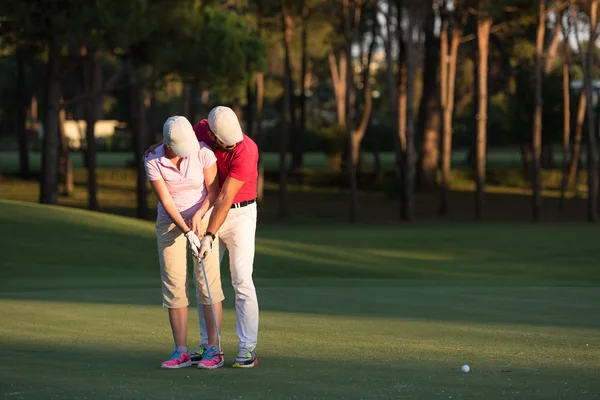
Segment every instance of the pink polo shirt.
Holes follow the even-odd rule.
[[[200,208],[204,200],[207,196],[207,189],[205,185],[203,170],[211,166],[216,162],[216,158],[212,150],[204,143],[200,141],[200,150],[196,153],[188,157],[182,159],[179,170],[173,164],[164,154],[164,145],[157,147],[154,154],[149,154],[145,161],[145,168],[149,181],[153,181],[163,179],[173,199],[177,209],[185,220],[191,218]],[[158,219],[169,220],[170,219],[160,201],[158,207]]]
[[[205,143],[212,148],[217,159],[217,165],[220,190],[228,176],[244,182],[234,199],[233,203],[255,199],[257,196],[258,160],[259,155],[256,143],[247,135],[243,134],[243,140],[237,144],[236,148],[231,152],[227,152],[213,146],[213,142],[208,134],[208,119],[203,119],[193,127],[198,140]]]

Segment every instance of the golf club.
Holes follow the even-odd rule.
[[[214,308],[211,294],[208,281],[204,263],[202,258],[201,258],[199,254],[198,259],[201,265],[206,286],[208,293],[211,308],[214,320],[216,331],[217,329],[219,351],[222,351],[221,346],[220,332]]]

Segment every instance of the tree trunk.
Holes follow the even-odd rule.
[[[477,26],[478,48],[479,59],[478,108],[477,125],[476,148],[476,162],[477,166],[476,179],[476,197],[475,214],[477,219],[483,219],[484,211],[484,196],[486,172],[486,151],[487,129],[488,89],[488,65],[489,39],[492,22],[490,18],[486,16],[479,18]]]
[[[134,146],[134,155],[137,174],[137,178],[136,191],[137,195],[136,208],[136,217],[142,219],[147,219],[149,215],[147,197],[148,193],[146,176],[143,155],[147,147],[146,138],[146,128],[144,85],[140,83],[135,84],[135,72],[130,60],[130,64],[129,68],[130,90],[130,104],[131,110],[130,123]]]
[[[346,119],[345,123],[347,142],[347,165],[349,177],[351,197],[349,218],[351,223],[355,223],[357,219],[358,209],[356,166],[353,157],[354,151],[353,128],[352,124],[353,116],[353,108],[351,102],[351,91],[350,89],[353,85],[352,54],[352,47],[354,40],[354,17],[357,6],[355,0],[343,0],[344,13],[345,17],[345,56],[347,61],[346,66],[346,86],[345,101]]]
[[[64,185],[62,194],[65,196],[71,196],[74,188],[72,163],[70,155],[68,141],[65,132],[66,111],[62,106],[62,98],[61,100],[61,107],[59,111],[58,125],[58,129],[60,140],[59,163],[59,173],[61,177],[63,185]]]
[[[284,33],[285,59],[286,80],[289,87],[288,109],[289,109],[288,118],[288,130],[286,144],[286,152],[291,152],[293,159],[293,154],[297,152],[298,139],[296,133],[296,122],[294,84],[292,59],[292,45],[294,29],[294,18],[289,14],[289,10],[287,10],[283,13],[284,23],[283,27]],[[292,169],[295,166],[291,165]]]
[[[584,66],[584,75],[587,110],[588,131],[587,154],[588,180],[588,221],[593,222],[597,221],[598,217],[598,186],[597,177],[598,173],[597,168],[597,148],[595,124],[595,112],[593,104],[593,88],[594,60],[595,46],[590,46],[587,51],[587,59],[581,61]],[[592,0],[590,7],[590,43],[596,43],[597,36],[598,14],[598,0]],[[579,44],[579,36],[577,40]],[[580,51],[583,58],[583,53]]]
[[[45,204],[57,204],[58,196],[58,175],[59,153],[60,139],[58,129],[58,120],[60,92],[59,67],[60,48],[52,43],[49,47],[48,60],[46,66],[45,97],[46,109],[44,115],[44,131],[43,144],[42,163],[40,187],[40,203]]]
[[[445,108],[443,112],[443,138],[442,161],[442,190],[441,213],[445,215],[448,210],[448,195],[450,180],[452,148],[453,124],[453,120],[455,100],[456,74],[458,59],[458,51],[464,26],[464,17],[462,17],[461,23],[456,23],[452,32],[450,44],[450,55],[448,61],[447,84]]]
[[[339,66],[334,53],[330,51],[328,57],[334,89],[334,93],[336,101],[337,119],[339,126],[345,126],[346,120],[346,109],[345,94],[347,90],[347,81],[346,76],[347,70],[346,66],[347,62],[345,53],[340,55]]]
[[[569,167],[570,142],[571,128],[570,97],[570,78],[569,69],[570,59],[569,50],[570,46],[568,42],[565,42],[565,49],[566,53],[565,60],[563,64],[563,105],[564,109],[563,134],[563,152],[562,171],[561,190],[559,206],[559,211],[564,212],[565,208],[565,196]]]
[[[264,196],[264,163],[261,156],[263,135],[262,133],[263,121],[262,116],[264,100],[264,73],[256,73],[256,105],[255,109],[256,113],[255,120],[255,131],[254,136],[259,152],[259,162],[258,171],[259,173],[257,185],[257,198],[259,203],[262,203]]]
[[[255,121],[254,119],[256,114],[254,110],[255,106],[255,92],[254,94],[255,85],[253,85],[252,79],[249,77],[246,86],[246,93],[247,101],[245,114],[245,118],[246,122],[245,131],[248,135],[253,136],[255,130],[254,127]],[[251,76],[250,71],[248,76]]]
[[[396,4],[397,14],[396,13],[397,29],[396,36],[397,36],[399,52],[398,59],[398,98],[397,103],[398,133],[401,151],[400,170],[400,219],[404,221],[406,212],[406,185],[408,171],[406,170],[407,162],[407,101],[407,54],[408,40],[413,40],[410,38],[405,40],[402,27],[404,23],[404,0],[396,0]]]
[[[119,82],[125,71],[125,67],[123,63],[119,61],[119,67],[113,73],[105,83],[103,83],[103,74],[102,63],[98,59],[97,74],[96,79],[99,81],[98,86],[99,90],[104,86],[104,93],[97,98],[96,104],[97,110],[96,112],[97,120],[102,120],[104,117],[104,105],[106,100],[109,95],[109,91],[113,90],[114,86]]]
[[[406,68],[407,72],[406,77],[406,142],[403,169],[405,171],[403,183],[403,202],[401,218],[406,221],[411,221],[414,217],[414,188],[415,166],[414,127],[414,103],[415,81],[417,65],[416,58],[419,52],[417,46],[414,42],[413,33],[421,28],[418,15],[409,15],[408,26],[407,30],[409,35],[406,45]]]
[[[578,113],[577,115],[575,136],[573,142],[572,156],[568,171],[568,175],[564,190],[566,190],[574,184],[576,184],[575,180],[579,165],[581,154],[581,148],[586,112],[587,102],[585,94],[585,91],[582,91],[579,101]]]
[[[418,161],[418,176],[417,181],[420,188],[424,190],[432,190],[437,184],[437,173],[439,161],[439,147],[441,120],[439,98],[437,94],[437,71],[440,53],[440,42],[435,35],[435,22],[436,16],[432,7],[428,13],[427,18],[425,32],[425,54],[422,77],[423,77],[423,91],[419,109],[418,132],[421,138],[421,143]]]
[[[536,43],[535,62],[535,94],[534,113],[533,136],[532,146],[533,150],[533,175],[532,184],[533,198],[532,211],[534,221],[540,220],[541,214],[541,167],[542,145],[542,114],[543,100],[542,96],[543,60],[543,50],[545,31],[546,5],[546,0],[539,0],[538,22]]]
[[[395,148],[395,159],[396,183],[399,188],[401,187],[402,177],[402,144],[400,138],[400,132],[398,110],[399,112],[397,85],[394,72],[394,62],[392,50],[392,32],[391,27],[393,23],[392,21],[391,10],[386,17],[386,38],[384,38],[384,44],[386,59],[387,77],[392,114],[392,123]]]
[[[555,24],[551,42],[548,48],[547,55],[544,64],[544,74],[546,75],[550,74],[553,65],[557,57],[558,53],[559,46],[561,41],[561,24],[559,20]],[[558,15],[562,17],[562,14],[558,14]]]
[[[362,70],[362,76],[364,99],[364,108],[360,123],[357,129],[352,132],[352,161],[356,167],[358,164],[361,144],[371,119],[373,104],[373,99],[371,89],[370,75],[372,56],[375,49],[377,36],[376,29],[377,25],[373,22],[373,27],[371,41],[369,45],[366,61],[363,63]]]
[[[303,168],[304,140],[306,133],[306,90],[308,55],[308,26],[308,14],[310,10],[306,5],[305,0],[301,0],[301,5],[303,25],[301,39],[301,62],[300,85],[300,91],[299,104],[300,112],[298,128],[295,131],[295,145],[293,146],[292,161],[292,169]]]
[[[85,153],[86,161],[85,163],[88,171],[88,178],[87,182],[88,194],[88,209],[93,211],[98,210],[96,167],[97,169],[96,156],[96,149],[95,126],[98,116],[98,96],[94,94],[99,91],[101,86],[101,77],[100,72],[101,68],[101,64],[96,58],[94,53],[88,53],[84,58],[84,82],[86,92],[92,94],[85,103],[86,132],[86,143],[87,149]]]
[[[376,136],[374,136],[373,139],[373,146],[374,168],[374,172],[375,178],[378,183],[382,180],[383,176],[382,172],[381,157],[378,140]]]
[[[17,84],[16,107],[16,131],[18,139],[19,149],[19,171],[22,179],[28,179],[30,174],[29,161],[29,154],[28,137],[26,127],[26,113],[28,100],[27,97],[25,77],[26,73],[25,60],[25,52],[21,49],[17,49],[16,54],[17,68],[16,86]]]
[[[235,97],[232,102],[231,104],[231,108],[234,112],[236,115],[241,126],[243,127],[243,119],[241,102],[239,97]]]
[[[293,29],[292,25],[293,21],[287,10],[282,13],[283,44],[284,50],[285,79],[284,88],[284,101],[282,113],[282,131],[280,145],[280,163],[279,167],[280,171],[279,210],[279,214],[280,218],[285,218],[288,216],[287,193],[287,164],[286,159],[288,147],[288,136],[290,132],[290,126],[291,118],[290,114],[291,108],[291,99],[293,87],[292,84],[292,74],[290,56],[290,51]]]
[[[451,149],[448,149],[448,142],[451,142],[451,131],[449,135],[447,130],[448,122],[448,118],[449,66],[450,61],[448,51],[449,28],[447,20],[442,15],[442,24],[440,32],[440,104],[442,112],[442,169],[440,209],[440,213],[443,215],[447,214],[448,208],[448,189],[450,177],[450,165]]]

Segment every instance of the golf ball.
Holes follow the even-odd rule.
[[[470,367],[469,366],[465,364],[466,365],[463,365],[461,369],[462,371],[462,372],[466,373],[470,371]]]

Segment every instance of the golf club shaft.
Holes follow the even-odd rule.
[[[221,347],[220,332],[214,307],[208,281],[204,263],[202,258],[198,257],[199,261],[200,261],[201,265],[208,294],[211,308],[214,320],[216,331],[217,329],[218,341],[219,351],[221,351]]]

